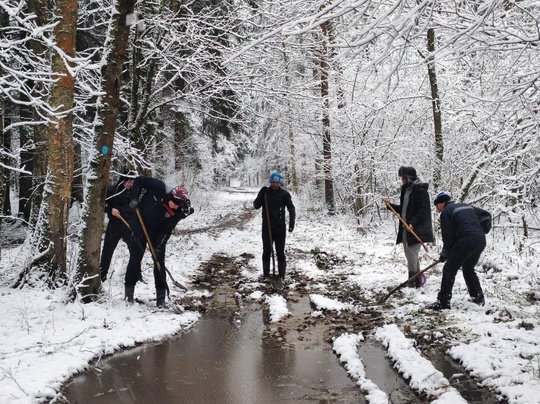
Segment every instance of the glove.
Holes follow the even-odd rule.
[[[130,201],[129,206],[130,208],[134,210],[138,207],[139,201],[136,199],[134,199]]]
[[[102,283],[106,281],[107,279],[107,272],[101,272],[100,275],[101,281]]]
[[[181,210],[180,208],[181,213],[185,215],[186,217],[193,213],[194,211],[195,210],[191,207],[191,203],[189,199],[187,199],[181,206]]]
[[[162,250],[159,248],[158,248],[154,250],[156,257],[157,260],[161,262],[163,261]]]
[[[293,232],[294,228],[294,226],[289,226],[289,230],[288,228],[289,233]]]
[[[439,262],[443,263],[449,258],[441,255],[439,258]]]

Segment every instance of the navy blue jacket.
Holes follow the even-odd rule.
[[[276,229],[282,229],[286,228],[285,212],[285,208],[287,208],[289,215],[289,229],[294,229],[295,223],[295,208],[290,193],[281,187],[274,191],[268,186],[266,186],[261,188],[256,198],[253,203],[255,209],[263,208],[262,212],[263,228],[267,228],[268,223],[265,204],[265,195],[266,195],[271,228]]]
[[[182,205],[176,209],[172,209],[168,207],[168,202],[170,198],[164,182],[154,178],[140,176],[134,179],[134,184],[131,190],[131,200],[140,200],[138,207],[151,241],[155,250],[164,250],[165,245],[178,222],[186,217],[193,212],[189,199]],[[144,237],[144,233],[136,214],[130,221],[131,228],[135,236]],[[144,195],[140,198],[141,194],[144,189]]]
[[[131,198],[130,190],[128,190],[123,186],[125,179],[120,179],[116,185],[112,185],[107,188],[106,199],[105,212],[107,213],[109,220],[114,220],[121,221],[112,215],[112,209],[114,208],[118,210],[123,218],[127,221],[134,215],[134,211],[129,206]]]
[[[485,247],[486,243],[486,238],[477,215],[473,207],[465,203],[458,203],[451,201],[446,203],[440,215],[443,244],[443,249],[440,256],[448,257],[452,249],[457,246],[464,247]]]

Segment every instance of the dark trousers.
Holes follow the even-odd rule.
[[[125,277],[125,285],[135,285],[138,281],[142,279],[141,263],[146,249],[146,238],[143,236],[132,235],[129,244],[129,249],[130,255]],[[154,270],[153,270],[156,289],[166,289],[166,275],[164,259],[165,253],[164,247],[160,254],[159,260],[161,268],[160,271],[154,262]]]
[[[278,262],[285,262],[286,258],[285,255],[286,229],[279,227],[277,228],[271,228],[272,234],[272,240],[275,247],[275,251],[277,258]],[[266,226],[263,226],[262,233],[263,249],[262,262],[269,262],[271,257],[272,245],[270,241],[270,237],[268,229]]]
[[[451,252],[443,268],[443,275],[441,283],[441,289],[438,295],[438,300],[444,305],[449,305],[452,297],[452,292],[456,275],[459,269],[462,268],[463,275],[470,297],[474,299],[483,296],[483,292],[477,275],[474,269],[485,247],[466,247],[456,246]]]
[[[130,231],[126,225],[117,219],[110,219],[107,226],[104,239],[103,248],[101,254],[100,271],[102,275],[107,275],[109,270],[113,254],[120,240],[123,239],[129,247]]]

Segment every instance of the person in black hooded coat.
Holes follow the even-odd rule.
[[[194,213],[190,201],[187,197],[188,193],[184,187],[176,187],[167,193],[165,182],[149,177],[140,176],[135,179],[131,192],[131,200],[130,205],[134,210],[138,209],[161,268],[161,270],[154,264],[154,278],[156,290],[156,303],[158,307],[164,307],[167,288],[165,265],[165,248],[173,230],[179,221]],[[129,222],[132,232],[129,246],[130,256],[125,277],[125,298],[129,303],[133,302],[134,289],[136,284],[141,278],[141,262],[146,248],[147,240],[138,216],[136,213]],[[146,191],[141,199],[142,189]]]
[[[402,243],[407,261],[408,273],[409,278],[420,271],[419,256],[421,245],[412,232],[413,232],[425,243],[434,241],[432,222],[430,198],[428,192],[429,184],[420,181],[414,168],[402,166],[398,171],[398,175],[402,180],[401,192],[399,205],[390,203],[386,198],[382,198],[384,202],[390,204],[395,211],[399,213],[405,222],[409,224],[407,230],[400,220],[399,225],[396,244]],[[424,276],[418,276],[410,286],[420,287],[425,281]]]
[[[100,275],[102,283],[106,281],[113,254],[120,240],[124,240],[129,245],[131,231],[122,220],[130,220],[134,213],[129,204],[131,199],[130,192],[136,173],[133,171],[126,171],[120,178],[116,184],[108,187],[106,195],[106,200],[105,211],[108,217],[108,223],[106,229],[101,255],[100,266]]]

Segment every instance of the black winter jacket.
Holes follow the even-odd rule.
[[[402,208],[404,200],[405,193],[408,187],[413,187],[409,196],[409,200],[405,216],[407,224],[412,224],[414,233],[424,242],[433,242],[434,238],[432,225],[431,206],[428,190],[429,184],[420,182],[418,179],[412,183],[408,183],[402,186],[400,198],[400,205],[390,204],[394,209],[403,216]],[[396,244],[402,243],[404,227],[400,220]],[[406,232],[408,245],[413,245],[418,244],[418,240],[410,232]]]
[[[134,211],[129,207],[130,199],[131,201],[130,190],[124,189],[124,179],[120,179],[116,185],[111,185],[107,188],[105,210],[109,219],[110,220],[114,220],[121,221],[112,215],[112,209],[114,208],[118,210],[123,218],[127,221],[134,215]]]
[[[473,207],[465,203],[458,203],[450,201],[446,203],[440,215],[441,225],[441,230],[443,242],[443,249],[440,256],[448,257],[452,249],[457,246],[474,248],[479,247],[485,247],[486,243],[486,238],[477,215]]]
[[[134,184],[131,190],[131,200],[138,200],[141,194],[143,189],[146,191],[140,200],[138,208],[140,211],[151,241],[155,250],[164,250],[165,245],[178,222],[186,217],[193,212],[189,199],[182,205],[176,209],[171,209],[168,207],[169,195],[167,192],[165,183],[163,181],[148,177],[140,176],[135,179]],[[137,214],[130,220],[130,225],[135,236],[144,237],[144,233],[141,226]]]
[[[285,208],[287,208],[289,215],[289,228],[290,230],[294,229],[295,223],[295,208],[290,193],[281,187],[275,191],[269,186],[266,186],[261,188],[256,198],[253,203],[255,209],[263,208],[262,210],[263,228],[267,228],[268,224],[265,203],[265,194],[267,198],[271,228],[280,229],[286,228],[285,213]]]

